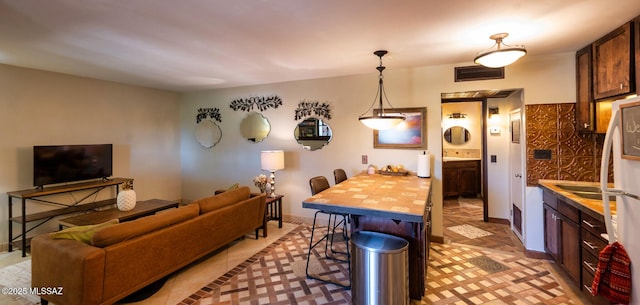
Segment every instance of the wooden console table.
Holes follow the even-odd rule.
[[[14,244],[22,249],[22,256],[26,257],[27,241],[27,233],[57,216],[92,210],[99,208],[116,204],[116,197],[104,200],[85,203],[82,203],[87,199],[108,187],[115,187],[116,191],[116,196],[119,191],[119,185],[125,182],[133,182],[133,179],[127,178],[115,178],[111,179],[69,184],[58,186],[39,188],[8,192],[8,216],[9,220],[8,241],[8,248],[9,252],[13,251]],[[59,194],[76,192],[83,190],[92,190],[89,194],[79,199],[72,203],[68,204],[47,200],[46,197]],[[60,207],[60,208],[52,210],[30,214],[27,214],[26,207],[27,200],[31,201]],[[13,198],[21,199],[21,213],[18,217],[13,215]],[[13,237],[13,227],[14,223],[21,224],[21,233]],[[26,224],[29,222],[35,222],[40,221],[35,225],[27,230]]]
[[[121,222],[134,220],[141,217],[148,216],[160,211],[172,208],[176,208],[180,205],[178,201],[171,201],[156,199],[151,199],[149,200],[137,202],[134,208],[128,211],[121,211],[116,208],[112,208],[66,218],[58,220],[60,227],[67,227],[89,225],[102,223],[113,219],[117,219]]]

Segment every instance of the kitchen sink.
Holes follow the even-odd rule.
[[[598,192],[588,192],[574,191],[572,193],[580,197],[588,199],[602,200],[602,193]],[[616,201],[616,196],[609,196],[609,200],[612,201]]]
[[[556,184],[556,186],[567,191],[574,192],[580,192],[599,193],[597,194],[598,196],[601,192],[600,188],[595,186],[574,185],[564,184]]]

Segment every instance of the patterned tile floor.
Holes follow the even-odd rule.
[[[554,269],[553,265],[544,260],[526,258],[516,245],[503,250],[461,244],[456,241],[444,244],[432,243],[427,278],[428,286],[424,300],[411,300],[413,304],[583,304]],[[238,266],[212,282],[182,301],[179,305],[259,304],[350,304],[351,291],[343,289],[337,286],[306,278],[304,271],[310,232],[307,226],[301,225]],[[339,279],[345,280],[346,264],[329,261],[325,263],[316,264],[317,272]],[[489,230],[503,239],[511,232],[485,227],[482,230]],[[460,241],[470,240],[474,238],[461,237]],[[315,258],[320,256],[316,251]]]

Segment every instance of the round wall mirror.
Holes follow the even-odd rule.
[[[219,143],[222,135],[220,127],[216,123],[211,120],[205,119],[198,123],[195,130],[195,135],[196,139],[203,147],[208,148],[214,147],[218,143]]]
[[[454,126],[445,130],[444,135],[444,139],[449,143],[453,145],[460,145],[466,143],[470,138],[470,133],[466,128],[459,126]]]
[[[255,112],[251,112],[244,118],[240,125],[241,133],[243,137],[251,142],[257,143],[263,141],[268,135],[270,131],[270,126],[269,122],[262,114]]]
[[[320,149],[329,143],[332,137],[332,131],[329,125],[321,119],[313,118],[308,118],[298,124],[294,131],[294,136],[298,143],[302,145],[304,149],[313,151],[314,150]]]

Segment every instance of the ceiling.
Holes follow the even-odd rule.
[[[368,73],[374,73],[379,62],[373,51],[384,48],[390,52],[382,59],[387,69],[448,64],[470,64],[476,53],[490,48],[494,42],[488,38],[492,34],[505,31],[511,35],[503,42],[512,45],[525,44],[529,56],[576,51],[640,14],[640,0],[447,0],[330,0],[312,1],[290,0],[127,0],[0,0],[0,63],[181,92]]]

